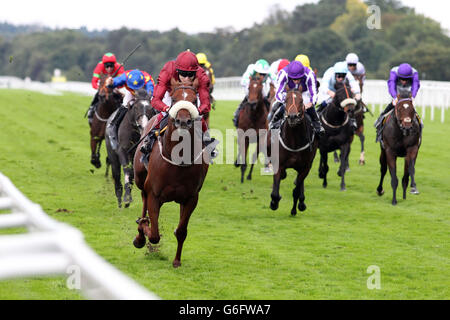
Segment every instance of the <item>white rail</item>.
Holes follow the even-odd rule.
[[[450,107],[450,82],[434,81],[421,81],[421,87],[417,96],[415,103],[421,110],[422,117],[425,118],[425,112],[429,107],[430,111],[430,118],[433,122],[436,115],[435,108],[440,108],[441,123],[445,121],[445,111]],[[64,91],[74,92],[93,96],[95,92],[90,83],[84,82],[48,83],[35,82],[14,77],[0,77],[0,88],[11,88],[33,90],[42,92],[48,94],[60,94]],[[390,101],[386,80],[366,80],[364,86],[363,99],[367,104],[371,104],[374,112],[376,107],[384,108]],[[244,91],[240,85],[240,77],[228,77],[224,78],[216,78],[216,81],[213,94],[216,100],[242,100],[244,96]]]
[[[0,235],[0,280],[4,279],[50,275],[64,275],[73,280],[69,289],[80,289],[85,296],[92,299],[115,299],[119,300],[136,299],[154,300],[159,298],[123,274],[99,256],[87,246],[80,231],[74,228],[53,219],[44,213],[40,206],[27,199],[12,183],[9,178],[0,173],[0,210],[7,211],[6,213],[0,213],[0,229],[22,227],[26,227],[29,232],[24,234]]]

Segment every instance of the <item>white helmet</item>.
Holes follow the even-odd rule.
[[[347,64],[356,64],[360,61],[359,60],[358,56],[354,53],[350,53],[346,56],[346,60]]]

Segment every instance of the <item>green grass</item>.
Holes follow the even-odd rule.
[[[398,192],[399,204],[393,208],[389,173],[385,181],[386,195],[380,198],[375,193],[379,178],[379,146],[374,143],[373,119],[369,114],[366,119],[366,166],[358,166],[359,142],[356,138],[350,158],[351,171],[346,175],[347,192],[340,192],[336,164],[330,161],[329,188],[323,189],[317,174],[319,154],[305,183],[307,210],[293,218],[290,214],[294,172],[289,170],[287,179],[282,182],[280,208],[274,212],[269,209],[272,177],[259,175],[259,164],[251,182],[240,183],[240,170],[230,165],[211,165],[200,196],[199,203],[191,218],[182,256],[182,266],[176,270],[171,266],[177,245],[173,232],[178,222],[179,210],[176,204],[165,204],[160,215],[161,241],[156,252],[134,248],[132,241],[137,232],[136,218],[141,214],[140,192],[133,190],[134,201],[128,209],[117,209],[112,180],[104,178],[104,167],[95,171],[90,163],[89,131],[87,121],[83,116],[91,98],[70,94],[55,97],[19,90],[0,90],[0,170],[31,200],[40,204],[49,215],[82,231],[88,244],[99,254],[123,272],[164,299],[450,299],[449,265],[450,159],[448,137],[450,133],[450,113],[446,113],[447,123],[425,120],[424,136],[416,167],[417,186],[421,193],[417,196],[408,195],[405,201]],[[64,277],[44,278],[0,281],[0,299],[82,299],[77,292],[66,289]],[[223,131],[232,127],[231,119],[237,103],[219,101],[211,116],[211,127]],[[379,266],[381,271],[381,290],[369,290],[366,285],[369,275],[366,271],[370,265]],[[399,176],[403,170],[403,160],[398,160]],[[106,152],[103,146],[102,163]]]

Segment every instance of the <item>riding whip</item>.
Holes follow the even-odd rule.
[[[140,42],[136,47],[123,61],[120,65],[123,67],[126,62],[134,53],[134,52],[138,50],[142,45]],[[119,70],[120,70],[120,66],[114,73],[112,76],[114,78]]]

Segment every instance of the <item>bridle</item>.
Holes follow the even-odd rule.
[[[405,135],[407,135],[412,128],[413,127],[409,128],[404,127],[401,120],[398,115],[398,109],[401,102],[405,102],[408,101],[411,107],[414,108],[413,104],[412,103],[412,99],[408,98],[404,98],[397,101],[395,108],[394,106],[394,115],[397,123],[400,129],[403,133]],[[414,121],[414,115],[413,118],[412,117],[411,121]]]
[[[292,94],[292,103],[288,106],[286,108],[286,112],[284,117],[287,118],[289,117],[289,113],[292,108],[295,108],[295,112],[296,110],[296,94],[300,94],[301,96],[301,92],[297,90],[293,90],[291,91],[290,91],[286,94]],[[304,119],[305,115],[305,106],[301,101],[302,111],[301,116],[299,110],[294,116],[294,118],[300,121]]]

